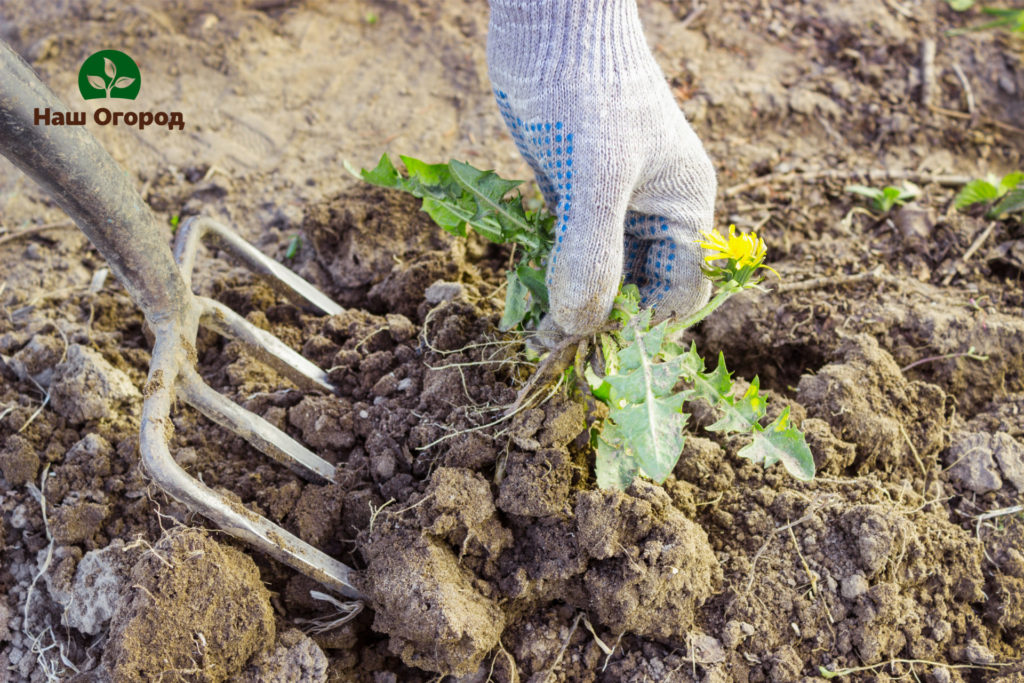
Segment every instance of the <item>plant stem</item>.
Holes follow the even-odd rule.
[[[681,331],[689,328],[697,324],[722,305],[733,295],[743,289],[736,285],[735,281],[728,281],[730,282],[719,285],[719,292],[703,307],[680,322],[672,325],[673,331]]]
[[[981,362],[988,361],[988,356],[976,353],[974,347],[970,347],[966,352],[959,352],[940,355],[923,358],[913,362],[901,368],[902,373],[912,368],[925,363],[942,360],[964,357]]]

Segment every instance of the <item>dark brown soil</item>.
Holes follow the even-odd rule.
[[[945,2],[719,3],[640,2],[649,37],[682,105],[719,166],[721,221],[762,230],[781,281],[731,300],[692,335],[706,357],[722,351],[739,377],[759,376],[776,412],[789,404],[814,453],[819,476],[807,484],[737,458],[744,441],[703,430],[715,417],[697,405],[681,460],[663,486],[638,481],[624,493],[596,489],[585,408],[562,388],[504,422],[497,419],[532,372],[517,338],[497,332],[507,250],[441,233],[409,198],[359,185],[340,169],[343,158],[368,167],[383,150],[439,160],[454,156],[522,178],[526,174],[490,100],[483,55],[487,8],[483,2],[238,2],[220,6],[185,0],[131,7],[99,2],[63,10],[17,1],[0,7],[2,33],[74,106],[76,69],[86,55],[111,43],[133,54],[146,76],[147,108],[184,110],[187,132],[94,130],[164,218],[202,212],[233,222],[247,238],[315,283],[347,309],[332,318],[311,317],[211,250],[201,258],[197,285],[328,370],[338,395],[300,392],[237,345],[203,332],[197,350],[200,372],[214,388],[301,440],[340,469],[337,482],[310,485],[181,404],[175,408],[172,453],[189,473],[356,568],[370,604],[354,621],[324,630],[335,608],[310,594],[318,584],[230,539],[152,485],[139,464],[137,429],[150,348],[137,310],[116,282],[89,288],[102,262],[75,231],[58,228],[0,243],[0,632],[0,680],[431,681],[742,681],[814,681],[821,666],[854,669],[848,680],[1013,681],[1024,678],[1024,519],[1017,508],[1024,500],[1024,226],[1017,217],[1000,220],[966,259],[990,221],[951,209],[955,188],[929,181],[943,175],[1001,173],[1024,165],[1022,40],[992,31],[951,38],[944,31],[976,19],[954,14]],[[4,162],[0,170],[1,240],[20,229],[63,219],[50,200]],[[922,197],[888,216],[869,215],[843,187],[881,169],[918,176]],[[922,84],[921,41],[937,41],[933,83]],[[284,258],[295,234],[303,238],[296,258]]]

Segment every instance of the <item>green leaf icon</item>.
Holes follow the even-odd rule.
[[[138,67],[131,57],[117,50],[101,50],[88,57],[82,64],[79,73],[79,90],[84,99],[118,98],[123,99],[134,99],[138,96],[141,84],[141,75]]]

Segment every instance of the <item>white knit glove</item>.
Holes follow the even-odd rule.
[[[499,108],[520,152],[532,167],[549,207],[557,214],[556,241],[547,272],[551,309],[544,326],[572,335],[591,333],[605,323],[622,277],[640,287],[644,305],[655,307],[655,319],[687,315],[702,306],[710,295],[710,283],[701,273],[702,253],[696,243],[699,233],[712,227],[716,182],[714,169],[702,145],[678,107],[644,39],[635,0],[492,0],[487,48],[489,71]]]

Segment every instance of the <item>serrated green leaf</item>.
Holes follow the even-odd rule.
[[[422,204],[422,210],[428,214],[437,225],[456,236],[463,237],[467,235],[466,229],[467,223],[465,213],[456,213],[449,204],[432,198],[424,198]]]
[[[667,321],[647,330],[650,317],[649,310],[630,319],[627,329],[632,331],[632,338],[618,351],[606,351],[606,360],[618,360],[617,370],[609,362],[604,380],[610,387],[608,402],[610,409],[605,425],[605,446],[615,446],[647,476],[659,483],[672,471],[681,453],[685,436],[683,432],[688,416],[682,412],[682,405],[691,392],[672,393],[682,371],[684,358],[677,358],[664,363],[657,360],[667,327]],[[599,473],[599,478],[614,480],[618,475]]]
[[[387,154],[383,154],[377,165],[374,169],[370,170],[363,169],[360,173],[361,177],[369,183],[383,187],[392,188],[397,188],[400,184],[401,176],[390,160]]]
[[[667,323],[663,322],[654,328],[636,338],[633,343],[618,352],[618,373],[610,374],[604,378],[612,387],[611,400],[615,403],[621,402],[638,403],[669,395],[676,384],[683,370],[684,359],[678,358],[662,362],[656,360],[660,353]]]
[[[774,422],[767,427],[754,431],[752,442],[740,450],[738,455],[760,464],[767,468],[780,461],[792,477],[805,481],[813,479],[815,472],[814,460],[803,434],[788,424],[790,410],[788,405]]]
[[[980,179],[976,179],[966,184],[957,194],[954,199],[954,207],[958,209],[963,209],[978,203],[986,203],[999,197],[999,190],[994,184],[986,180]]]
[[[1024,171],[1014,171],[1006,175],[1000,180],[998,188],[999,192],[999,196],[1003,196],[1008,192],[1016,188],[1024,182]]]
[[[727,433],[736,432],[749,432],[758,428],[760,419],[766,414],[766,401],[759,395],[759,381],[756,376],[751,382],[743,396],[737,399],[727,395],[722,395],[716,407],[723,411],[723,416],[713,424],[707,427],[708,431],[718,431]]]
[[[545,273],[543,269],[531,267],[527,264],[521,262],[515,271],[522,282],[527,288],[531,294],[540,304],[545,311],[549,308],[548,293],[545,280]]]
[[[595,468],[597,483],[600,488],[625,490],[639,474],[639,467],[637,461],[626,452],[621,445],[621,437],[615,432],[616,428],[611,424],[606,424],[603,433],[597,437],[596,446]],[[616,443],[610,444],[605,438],[610,438]]]
[[[1009,191],[1001,201],[997,203],[989,213],[989,217],[996,218],[1005,214],[1014,213],[1024,211],[1024,188]]]
[[[657,483],[661,483],[672,471],[680,456],[685,440],[684,428],[690,415],[680,412],[685,398],[682,393],[664,398],[652,398],[640,404],[632,404],[614,411],[614,419],[627,452],[633,455],[643,473]]]
[[[528,313],[529,309],[528,301],[529,291],[515,270],[506,271],[507,284],[505,302],[505,309],[499,325],[500,331],[507,331],[520,324]]]
[[[480,232],[487,238],[499,243],[512,242],[523,245],[527,250],[533,250],[540,246],[540,238],[528,221],[521,201],[515,202],[504,201],[503,197],[522,183],[503,179],[492,171],[482,171],[462,162],[453,160],[448,164],[452,177],[462,186],[463,190],[473,195],[479,207],[477,220],[471,222],[475,229],[480,222]]]
[[[425,186],[440,188],[451,182],[451,175],[446,164],[429,164],[420,160],[408,156],[400,155],[401,160],[405,166],[411,178],[416,180]]]

